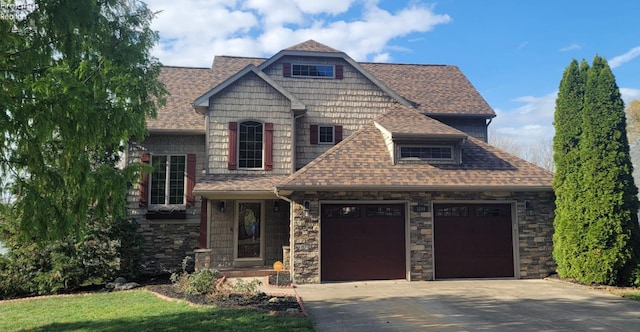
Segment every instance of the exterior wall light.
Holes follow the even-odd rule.
[[[220,212],[224,212],[225,210],[225,201],[220,201],[218,204],[218,209]]]
[[[273,206],[273,210],[274,212],[278,212],[280,207],[279,208],[279,203],[278,201],[274,201]]]

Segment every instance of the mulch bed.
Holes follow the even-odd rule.
[[[232,308],[245,307],[274,312],[279,312],[295,314],[304,314],[305,312],[298,297],[292,295],[280,294],[266,294],[261,292],[249,297],[244,296],[232,293],[225,296],[214,297],[205,295],[185,295],[184,293],[178,292],[168,279],[161,279],[163,278],[144,283],[146,289],[159,295],[163,298],[170,299],[184,300],[195,305],[211,305],[211,306]],[[284,288],[293,287],[288,273],[281,273],[277,276],[272,276],[268,278],[269,286],[276,288]]]
[[[287,295],[269,295],[261,292],[250,297],[244,297],[239,294],[230,294],[225,297],[219,297],[215,298],[205,295],[186,295],[177,291],[173,285],[164,284],[166,285],[149,285],[144,288],[167,298],[183,300],[195,305],[210,305],[218,307],[229,307],[233,308],[246,307],[269,311],[279,312],[302,313],[302,309],[296,297]]]

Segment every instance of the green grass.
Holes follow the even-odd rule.
[[[622,296],[636,301],[640,301],[640,291],[635,291],[637,292],[624,292],[620,294]]]
[[[314,331],[310,318],[285,315],[274,315],[249,309],[233,309],[209,307],[193,307],[182,301],[169,301],[163,300],[144,290],[135,290],[126,292],[104,293],[58,297],[50,297],[0,303],[0,331],[137,331],[254,331]]]

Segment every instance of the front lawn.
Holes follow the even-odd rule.
[[[4,302],[0,303],[0,331],[134,331],[138,332],[145,331],[314,331],[310,318],[271,314],[250,309],[235,309],[208,307],[193,307],[182,301],[166,301],[144,290],[67,296],[57,296]]]

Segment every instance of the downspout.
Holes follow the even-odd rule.
[[[274,193],[276,197],[285,201],[289,203],[290,209],[290,223],[289,228],[290,232],[289,239],[289,271],[292,281],[295,282],[294,277],[294,259],[292,259],[295,253],[294,240],[293,236],[294,216],[294,204],[295,202],[287,197],[280,195],[277,188],[274,188]]]
[[[296,150],[297,146],[296,141],[297,141],[296,128],[296,120],[306,115],[306,113],[302,113],[294,117],[292,121],[292,140],[293,138],[292,147],[292,168],[291,170],[292,174],[296,172],[297,165]]]
[[[489,139],[488,135],[489,131],[488,128],[489,126],[492,122],[493,118],[489,118],[489,120],[486,124],[485,129],[485,139],[486,137],[485,143],[488,143]]]

